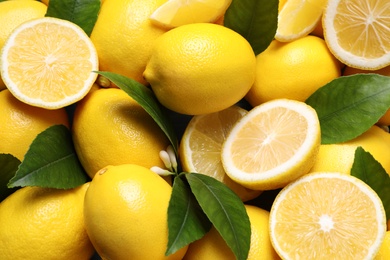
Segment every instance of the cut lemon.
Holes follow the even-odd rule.
[[[278,22],[276,34],[275,39],[282,42],[287,42],[295,40],[303,37],[307,35],[313,31],[321,20],[322,14],[326,4],[328,0],[287,0],[280,10],[278,17]]]
[[[213,177],[222,182],[232,189],[244,202],[257,197],[261,192],[248,189],[233,181],[227,176],[222,166],[221,159],[221,147],[228,133],[235,123],[248,112],[238,106],[233,106],[229,108],[215,113],[200,115],[192,117],[185,130],[180,145],[180,159],[182,163],[183,170],[187,172],[195,172],[204,174]]]
[[[367,184],[355,177],[338,173],[318,173],[306,175],[291,183],[281,190],[275,199],[270,212],[270,235],[272,244],[279,255],[284,259],[372,259],[378,251],[384,238],[386,230],[386,218],[383,205],[377,194]]]
[[[320,147],[320,127],[317,115],[313,108],[302,102],[293,100],[281,99],[277,99],[262,104],[252,109],[232,128],[223,145],[221,154],[223,167],[230,178],[248,188],[258,190],[268,190],[282,187],[304,174],[308,173],[315,161]]]
[[[390,64],[390,2],[387,0],[350,0],[346,1],[336,0],[329,0],[328,4],[323,15],[323,21],[324,37],[330,50],[340,61],[349,66],[361,69],[376,70],[384,67]]]
[[[1,59],[1,73],[3,81],[15,97],[24,102],[31,105],[48,109],[57,109],[71,104],[83,98],[89,91],[98,75],[92,71],[98,70],[98,60],[95,48],[88,36],[80,27],[75,24],[65,20],[54,18],[46,17],[29,21],[16,28],[9,36],[2,50]]]
[[[150,19],[158,24],[168,28],[172,28],[187,24],[193,23],[210,22],[214,22],[224,15],[225,12],[230,5],[232,0],[169,0],[154,11],[150,17]]]

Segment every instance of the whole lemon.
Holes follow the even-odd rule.
[[[356,148],[360,146],[366,151],[371,153],[374,158],[379,162],[386,171],[386,172],[390,174],[390,133],[375,125],[361,135],[347,142],[335,144],[321,144],[319,152],[316,161],[310,172],[337,172],[349,174],[352,167]]]
[[[0,2],[0,25],[1,23],[0,32],[0,51],[2,48],[6,40],[12,31],[18,26],[24,22],[32,19],[44,17],[47,10],[47,6],[39,1],[21,0],[19,1],[4,1]],[[5,89],[5,85],[0,76],[0,90]]]
[[[93,179],[86,193],[84,206],[85,220],[87,232],[98,254],[104,259],[149,259],[153,260],[166,259],[182,259],[188,247],[184,247],[173,254],[165,257],[165,252],[167,248],[168,238],[167,209],[172,191],[172,187],[161,177],[145,167],[131,164],[124,164],[116,166],[108,166],[100,170]]]
[[[74,115],[72,130],[75,149],[81,163],[88,174],[92,178],[98,170],[108,165],[117,165],[127,163],[134,163],[149,168],[156,166],[164,168],[164,165],[159,156],[160,151],[166,149],[169,144],[169,140],[157,124],[152,118],[138,103],[122,90],[117,88],[110,88],[106,89],[102,88],[91,92],[77,105]]]
[[[387,231],[385,235],[385,237],[380,248],[378,253],[375,257],[374,260],[383,260],[390,259],[390,231]]]
[[[12,194],[0,203],[0,255],[2,260],[29,259],[29,260],[56,259],[56,260],[83,259],[88,260],[94,254],[94,249],[85,230],[83,212],[84,198],[89,182],[76,188],[67,190],[43,188],[39,187],[23,187]]]
[[[142,74],[150,57],[152,48],[156,39],[166,31],[155,25],[149,20],[149,16],[161,5],[167,0],[105,0],[102,4],[98,17],[90,37],[96,48],[98,54],[100,71],[108,71],[123,75],[136,80],[141,83],[146,84]]]
[[[30,145],[37,135],[51,126],[61,124],[69,127],[69,122],[67,113],[64,108],[56,110],[48,110],[28,105],[20,101],[13,96],[8,89],[6,89],[0,92],[0,141],[0,153],[7,153],[11,154],[22,161]]]
[[[269,235],[269,212],[256,206],[250,205],[245,205],[246,210],[251,224],[251,242],[247,260],[276,260],[280,258],[272,246]],[[210,231],[202,238],[190,244],[183,260],[193,260],[197,259],[206,260],[213,260],[217,259],[232,260],[236,259],[233,253],[216,229],[213,226]]]
[[[272,41],[268,48],[257,56],[257,66],[255,83],[246,96],[247,101],[253,106],[275,99],[282,98],[286,98],[300,101],[304,101],[313,93],[322,86],[341,75],[340,62],[330,53],[324,40],[318,37],[309,35],[291,42],[283,43],[276,40]]]
[[[165,107],[178,113],[191,115],[213,113],[228,108],[243,98],[253,84],[255,77],[256,58],[250,44],[240,35],[232,30],[220,25],[208,23],[195,23],[177,27],[167,32],[157,40],[144,74],[145,79],[149,82],[157,98]]]

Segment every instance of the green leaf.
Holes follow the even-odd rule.
[[[15,191],[17,189],[12,189],[7,187],[7,185],[9,181],[15,174],[21,162],[17,158],[10,154],[0,154],[0,202]]]
[[[85,31],[87,35],[90,35],[95,24],[97,19],[100,8],[101,2],[100,0],[50,0],[46,15],[45,16],[53,17],[62,19],[70,21],[78,25]]]
[[[138,82],[132,79],[115,73],[98,71],[97,73],[107,78],[117,86],[123,90],[143,107],[148,114],[152,117],[169,139],[176,154],[178,153],[178,141],[175,130],[172,125],[169,117],[166,110],[162,107],[156,98],[154,94],[150,89]]]
[[[365,151],[362,147],[358,147],[355,152],[355,157],[353,165],[351,171],[351,175],[356,177],[362,180],[370,186],[378,195],[382,201],[385,209],[387,220],[390,220],[390,177],[382,166],[369,152]]]
[[[277,28],[278,6],[279,0],[233,0],[225,14],[224,19],[224,26],[225,26],[241,34],[251,45],[256,55],[260,53],[266,49],[274,38]]]
[[[355,74],[357,75],[339,77],[319,89],[308,98],[305,102],[315,109],[318,115],[321,127],[321,136],[322,144],[329,144],[343,142],[353,139],[366,131],[377,122],[380,117],[385,114],[390,106],[390,77],[373,74]]]
[[[60,125],[55,125],[48,128],[39,134],[37,136],[32,143],[17,171],[15,176],[9,182],[8,187],[27,186],[35,186],[55,188],[68,189],[76,187],[86,182],[87,177],[80,163],[74,150],[71,134],[67,127]]]
[[[250,222],[243,203],[237,195],[230,189],[227,186],[215,179],[206,175],[195,173],[189,173],[184,176],[186,176],[192,192],[195,196],[200,206],[214,226],[216,228],[233,252],[238,260],[242,260],[247,259],[250,246],[251,232]]]
[[[174,253],[178,250],[194,241],[199,239],[205,235],[211,228],[211,223],[200,207],[190,189],[178,175],[174,180],[173,187],[168,209],[168,221],[169,235],[168,244],[166,252],[166,256]]]

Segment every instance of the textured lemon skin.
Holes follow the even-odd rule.
[[[253,106],[275,99],[282,98],[286,98],[300,101],[304,101],[313,93],[322,86],[341,75],[341,69],[339,61],[332,55],[328,49],[324,40],[318,37],[310,35],[292,42],[284,43],[273,40],[265,51],[257,55],[256,81],[246,96],[246,100]]]
[[[94,253],[94,249],[88,237],[85,229],[83,213],[85,193],[88,187],[89,182],[74,189],[67,190],[43,188],[39,187],[25,187],[18,190],[6,198],[0,205],[0,255],[2,260],[27,259],[35,260],[50,259],[56,259],[60,260],[71,259],[89,260]]]
[[[167,211],[172,188],[166,181],[155,173],[144,167],[130,164],[116,166],[108,166],[99,171],[93,179],[85,197],[84,213],[87,232],[94,246],[101,257],[105,259],[151,259],[178,260],[182,258],[187,250],[187,246],[173,254],[165,257],[168,239]]]
[[[158,26],[154,25],[149,18],[153,11],[167,1],[165,0],[105,0],[102,5],[95,25],[90,37],[95,46],[98,53],[100,70],[114,72],[129,77],[142,83],[147,84],[142,75],[147,62],[150,57],[155,40],[166,31]]]
[[[144,73],[144,77],[150,84],[160,103],[171,110],[179,113],[192,115],[212,113],[228,108],[243,98],[253,84],[255,77],[256,58],[250,44],[240,35],[232,30],[220,25],[208,23],[196,23],[180,26],[167,32],[158,39]]]
[[[0,153],[7,153],[11,154],[22,161],[30,145],[37,135],[51,126],[61,124],[69,127],[69,122],[66,110],[63,108],[55,110],[48,110],[41,108],[31,106],[24,103],[15,98],[8,89],[7,89],[0,92],[0,141]]]
[[[0,31],[0,53],[3,46],[10,33],[19,25],[24,22],[32,19],[44,17],[47,10],[47,6],[39,1],[22,0],[18,1],[8,1],[0,2],[0,22],[1,26]],[[0,76],[0,90],[5,89],[6,87]]]

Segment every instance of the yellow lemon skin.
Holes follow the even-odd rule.
[[[22,0],[18,1],[6,1],[0,2],[0,22],[1,26],[0,31],[0,52],[6,40],[11,32],[19,25],[24,22],[32,19],[44,17],[47,10],[47,6],[39,1]],[[6,87],[3,81],[0,76],[0,90],[5,89]]]
[[[276,252],[272,246],[269,235],[269,212],[256,206],[250,205],[245,205],[246,210],[251,223],[251,243],[247,260],[276,260],[280,259]],[[231,260],[237,259],[233,253],[216,229],[213,226],[210,231],[202,238],[189,245],[187,252],[183,260],[214,260],[218,259]]]
[[[232,30],[218,24],[204,23],[195,23],[174,28],[163,35],[157,40],[144,74],[145,79],[149,82],[160,103],[169,109],[182,114],[194,115],[211,113],[223,110],[233,105],[244,97],[254,82],[255,76],[256,59],[250,44],[240,35]]]
[[[102,4],[98,18],[90,37],[95,46],[98,53],[100,70],[114,72],[136,80],[141,83],[146,84],[142,74],[150,57],[152,48],[156,39],[166,31],[155,25],[149,20],[149,16],[161,5],[167,0],[105,0]]]
[[[165,180],[155,173],[144,167],[130,164],[124,164],[116,166],[108,166],[100,170],[92,180],[85,197],[84,212],[86,227],[88,234],[99,255],[104,259],[156,259],[172,260],[181,259],[188,248],[184,247],[175,253],[165,257],[168,239],[167,210],[172,190],[171,186],[165,182]]]
[[[330,53],[324,40],[315,36],[309,35],[291,42],[283,43],[276,40],[272,41],[268,48],[257,56],[257,60],[256,79],[252,87],[246,96],[246,100],[253,106],[275,99],[282,98],[286,98],[300,101],[304,101],[313,93],[322,86],[341,75],[340,62]]]
[[[67,113],[65,109],[49,110],[28,105],[20,101],[13,96],[8,89],[6,89],[0,92],[0,141],[0,153],[7,153],[11,154],[22,161],[30,145],[37,135],[51,126],[61,124],[69,127],[69,122]]]
[[[346,142],[337,144],[321,144],[316,161],[310,171],[311,172],[338,172],[346,174],[349,174],[352,167],[356,148],[360,146],[366,151],[371,153],[374,158],[380,163],[387,173],[390,173],[390,159],[389,155],[390,147],[390,134],[378,126],[374,125],[364,133],[356,138]]]
[[[378,253],[375,257],[374,260],[385,260],[390,259],[390,231],[387,231],[385,235],[384,241],[383,241]]]
[[[89,182],[76,188],[67,190],[36,187],[24,187],[18,190],[6,198],[0,205],[0,255],[2,260],[28,259],[32,260],[53,259],[64,260],[72,259],[89,260],[94,253],[94,249],[88,237],[85,229],[83,213],[85,193],[88,187]]]
[[[106,89],[102,88],[91,92],[77,105],[74,115],[72,128],[73,140],[75,145],[75,149],[81,163],[88,174],[92,178],[98,170],[108,165],[117,165],[127,163],[134,163],[149,168],[153,166],[165,167],[159,156],[159,152],[166,149],[170,142],[163,132],[147,112],[134,100],[122,90],[117,88],[110,88]]]

